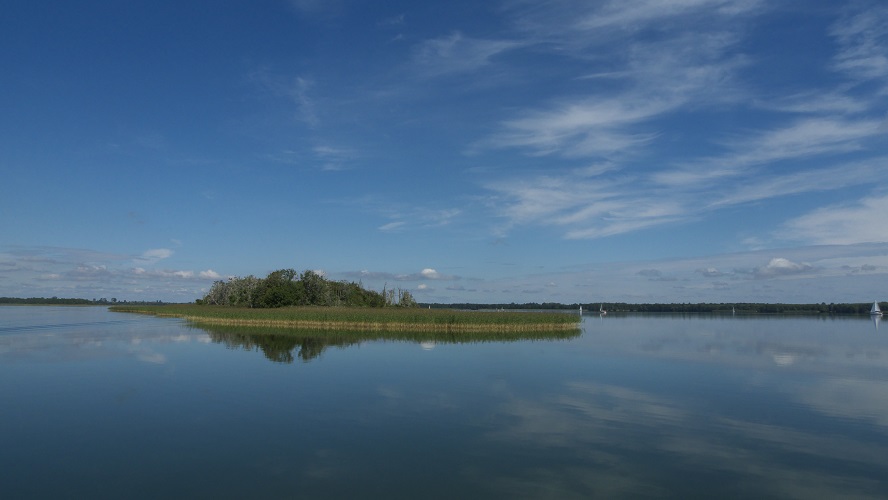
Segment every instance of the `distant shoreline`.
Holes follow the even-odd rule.
[[[544,311],[564,311],[577,310],[581,307],[590,314],[597,313],[599,308],[603,304],[608,313],[682,313],[759,314],[828,315],[832,314],[847,315],[864,315],[869,313],[872,302],[858,303],[806,303],[802,304],[782,303],[629,303],[598,302],[566,304],[558,303],[531,303],[418,303],[419,308],[437,310],[461,310],[476,311],[480,310],[507,311],[523,310]],[[132,306],[191,305],[167,303],[160,301],[122,301],[103,299],[53,298],[24,298],[0,297],[0,305],[57,305]],[[883,310],[888,309],[888,302],[879,302]]]
[[[652,303],[590,302],[569,304],[551,303],[537,303],[483,304],[463,303],[441,304],[419,304],[423,307],[478,310],[579,310],[580,306],[587,314],[597,314],[601,306],[609,313],[704,313],[727,314],[781,314],[804,315],[868,315],[873,302],[857,303],[805,303],[799,304],[779,303]],[[885,310],[888,302],[880,302],[880,306]]]

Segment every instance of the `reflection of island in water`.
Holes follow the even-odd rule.
[[[224,344],[228,348],[262,352],[269,361],[281,363],[291,363],[297,358],[306,363],[320,356],[326,348],[331,346],[343,348],[369,341],[391,341],[414,342],[427,350],[438,344],[455,344],[468,343],[565,340],[580,337],[581,329],[568,331],[471,333],[415,333],[393,332],[337,332],[288,329],[266,329],[251,327],[233,327],[202,325],[197,328],[207,332],[212,342]]]

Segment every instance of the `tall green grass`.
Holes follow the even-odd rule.
[[[112,306],[111,311],[151,314],[162,316],[180,317],[198,324],[327,330],[377,331],[492,332],[552,331],[577,329],[580,318],[577,314],[549,312],[498,312],[464,311],[448,309],[392,308],[291,307],[272,309],[238,308],[231,307],[183,304],[179,305],[137,306]]]

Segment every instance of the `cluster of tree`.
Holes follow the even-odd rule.
[[[36,297],[26,298],[0,297],[0,304],[17,304],[40,305],[94,305],[127,304],[141,305],[152,304],[163,304],[162,301],[147,302],[145,301],[120,301],[116,298],[106,299],[108,298],[93,299],[67,298],[52,297],[48,298]]]
[[[200,304],[261,308],[272,308],[288,306],[332,306],[383,307],[387,306],[414,307],[418,304],[408,290],[383,289],[382,293],[368,290],[358,283],[343,281],[332,281],[313,271],[305,271],[300,274],[292,269],[281,269],[269,273],[265,279],[252,276],[231,278],[226,281],[219,280],[214,283],[207,294],[196,302]]]

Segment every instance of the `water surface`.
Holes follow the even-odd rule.
[[[329,342],[316,337],[194,328],[179,320],[115,313],[97,307],[0,307],[0,489],[5,497],[418,498],[556,498],[627,497],[888,498],[888,331],[868,318],[836,317],[629,315],[585,316],[580,335],[497,342],[369,339],[339,334]]]

